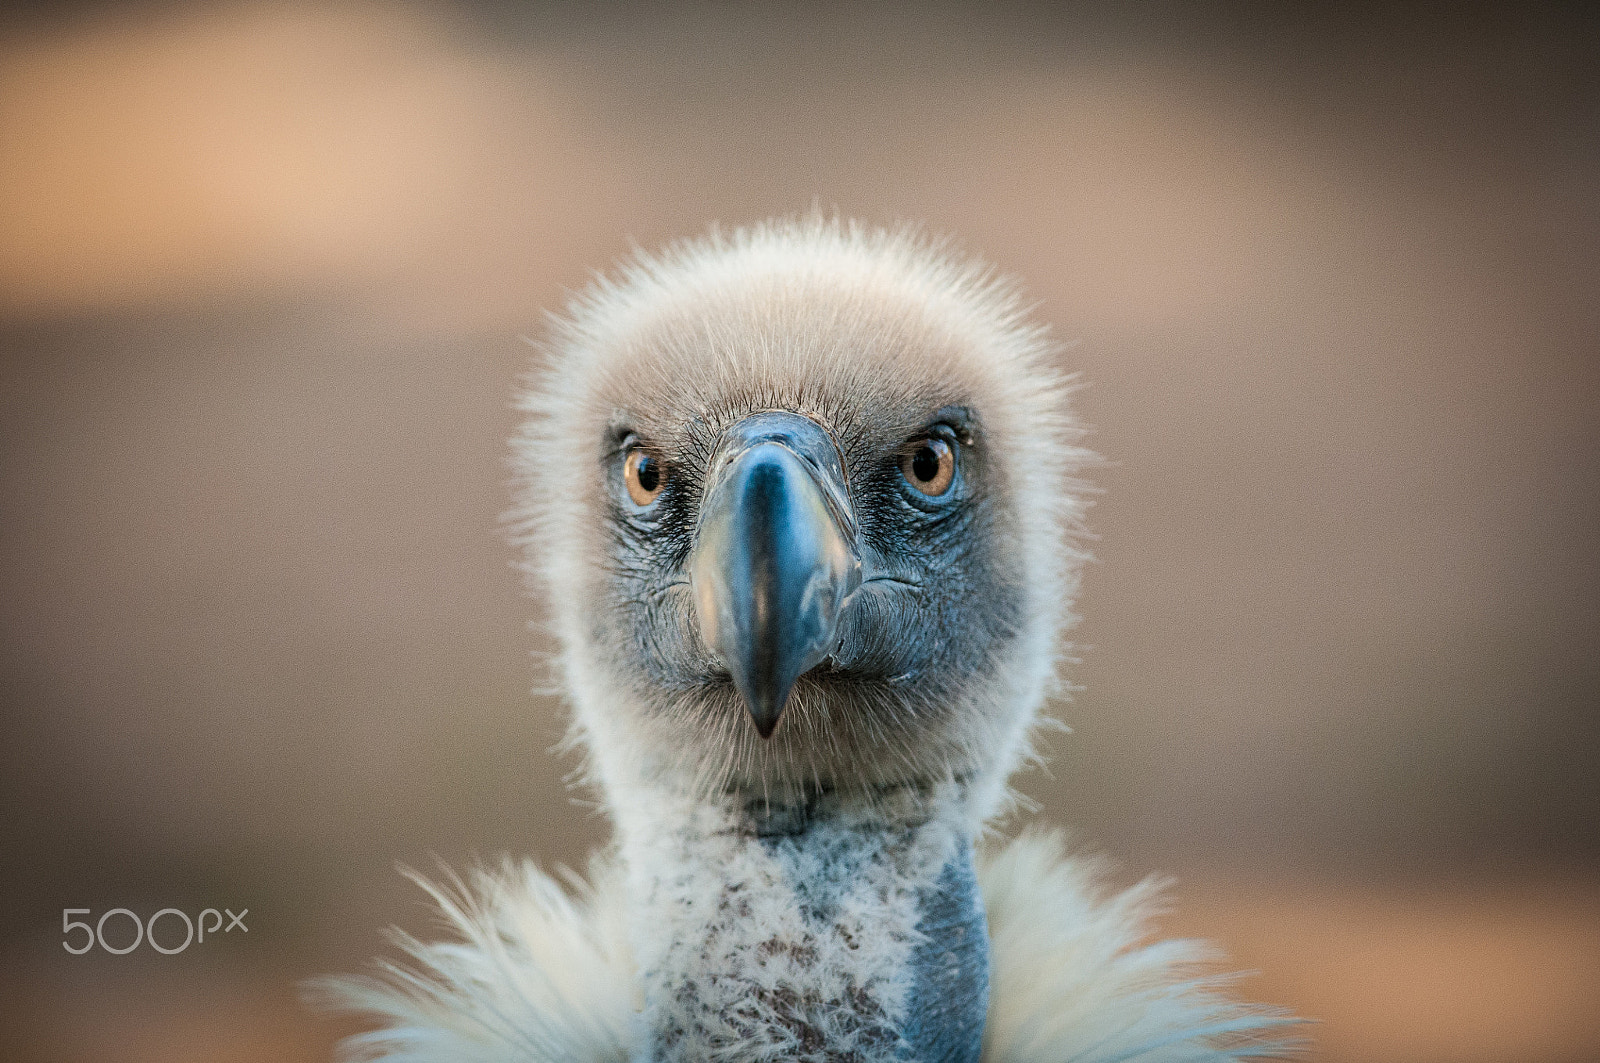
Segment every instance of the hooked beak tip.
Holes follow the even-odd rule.
[[[782,713],[781,707],[773,711],[767,711],[751,710],[751,716],[758,735],[764,740],[769,740],[774,733]]]
[[[786,681],[769,677],[764,680],[736,670],[733,675],[734,684],[757,732],[762,739],[771,739],[783,714],[794,685],[794,679]]]

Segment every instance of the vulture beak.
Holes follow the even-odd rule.
[[[772,410],[748,417],[725,431],[709,465],[689,569],[701,636],[731,675],[762,738],[772,735],[796,680],[833,652],[840,613],[861,582],[861,561],[856,546],[857,530],[837,446],[829,433],[813,420],[793,413]]]

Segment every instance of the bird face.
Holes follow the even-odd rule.
[[[851,415],[840,403],[826,414],[781,408],[640,431],[636,415],[618,426],[609,464],[613,578],[609,603],[619,635],[647,651],[639,658],[656,689],[678,695],[682,710],[726,713],[736,700],[759,737],[770,740],[789,704],[850,703],[883,728],[931,715],[957,698],[958,679],[981,672],[988,648],[1018,623],[1019,587],[997,569],[995,523],[974,410],[953,403],[875,424]]]
[[[1040,695],[1077,556],[1060,531],[1074,499],[1070,474],[1079,454],[1059,403],[1060,382],[1038,359],[1038,333],[1019,331],[1002,296],[903,237],[872,240],[820,224],[769,233],[770,246],[702,245],[643,265],[578,306],[558,336],[551,369],[530,403],[537,417],[519,442],[532,516],[524,542],[545,568],[582,728],[595,746],[654,776],[673,775],[702,788],[781,794],[959,779],[1015,750]],[[1049,495],[1027,512],[1041,464],[1056,473]]]

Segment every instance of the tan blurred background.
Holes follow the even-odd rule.
[[[536,695],[538,639],[500,534],[511,394],[545,310],[630,247],[820,204],[871,220],[919,219],[1022,277],[1090,384],[1080,404],[1104,456],[1074,702],[1055,710],[1076,732],[1048,738],[1049,769],[1021,779],[1039,814],[1119,860],[1121,881],[1162,870],[1181,880],[1168,930],[1215,936],[1253,977],[1246,991],[1321,1019],[1314,1058],[1352,1063],[1575,1063],[1600,1059],[1600,170],[1600,26],[1574,9],[1478,8],[1451,16],[1279,5],[813,7],[360,2],[80,3],[9,7],[0,24],[0,951],[0,1057],[32,1063],[229,1063],[322,1060],[351,1024],[302,1011],[296,980],[367,963],[389,923],[425,932],[428,914],[392,867],[510,852],[579,865],[606,823],[564,790],[560,707]],[[249,907],[248,928],[178,954],[66,955],[61,909]]]

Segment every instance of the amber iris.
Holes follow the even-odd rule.
[[[916,442],[911,449],[901,460],[901,469],[906,480],[921,493],[934,497],[942,495],[949,490],[955,474],[955,454],[949,443],[939,438],[928,438]]]
[[[656,457],[643,449],[635,448],[628,452],[624,466],[624,479],[629,496],[636,505],[644,507],[651,505],[660,495],[665,483],[665,469]]]

